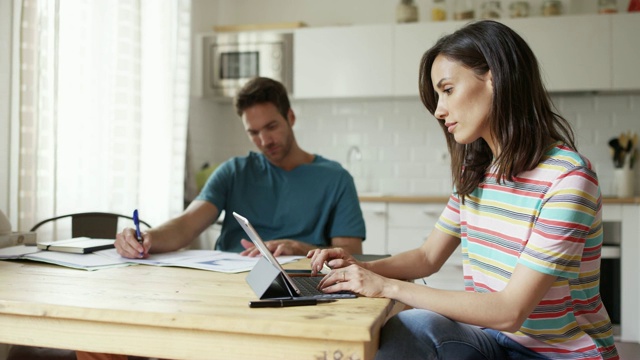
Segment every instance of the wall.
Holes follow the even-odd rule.
[[[395,21],[395,15],[396,7],[400,0],[275,0],[193,0],[194,15],[199,18],[198,22],[204,25],[208,23],[206,30],[211,32],[211,26],[216,25],[266,23],[302,21],[311,26],[387,23]],[[598,0],[561,0],[564,12],[570,14],[595,13],[597,9]],[[414,0],[419,12],[419,21],[429,21],[433,0]],[[544,0],[529,0],[531,16],[541,15]],[[455,0],[445,0],[450,20]],[[628,4],[628,0],[619,0],[617,3],[619,11],[625,11]],[[507,11],[510,0],[502,0],[502,10]],[[481,1],[473,0],[477,5]]]
[[[444,138],[435,121],[425,110],[417,98],[397,98],[393,99],[308,100],[292,100],[292,106],[298,117],[295,128],[297,138],[302,148],[340,162],[351,171],[360,192],[396,194],[445,195],[450,191],[448,160]],[[194,32],[210,32],[213,25],[240,23],[261,23],[302,20],[310,24],[325,25],[337,23],[369,23],[392,22],[396,1],[383,0],[341,1],[281,0],[258,1],[252,0],[220,0],[215,3],[194,1]],[[552,98],[558,109],[574,126],[579,150],[593,162],[599,174],[603,195],[612,195],[612,163],[609,158],[608,140],[624,131],[630,130],[640,133],[640,93],[576,93],[572,94],[552,94]],[[193,97],[191,106],[190,129],[193,156],[191,166],[196,169],[205,162],[218,163],[232,156],[245,154],[252,148],[229,101],[217,101]],[[577,13],[594,12],[596,1],[565,1],[565,8]],[[352,145],[359,146],[363,156],[361,161],[347,164],[347,151]],[[432,1],[416,1],[422,14]],[[636,195],[640,185],[636,181]]]
[[[295,127],[298,142],[304,149],[341,162],[354,176],[359,191],[404,194],[444,195],[450,190],[449,182],[443,180],[443,175],[448,179],[449,170],[444,137],[436,122],[417,99],[380,99],[293,101],[292,106],[298,117]],[[551,96],[558,109],[573,125],[579,150],[592,161],[598,173],[603,194],[609,195],[613,194],[612,181],[613,166],[609,156],[608,140],[623,131],[630,130],[640,133],[640,94],[586,94],[555,95]],[[230,103],[221,104],[210,105],[218,110],[192,119],[199,122],[191,125],[198,128],[197,134],[192,137],[194,149],[201,154],[197,163],[208,161],[215,163],[223,161],[230,156],[243,154],[252,148]],[[351,161],[351,165],[347,167],[347,151],[352,144],[358,146],[362,153],[362,161]],[[636,181],[636,194],[640,193],[637,188],[640,183]],[[199,101],[203,103],[212,102],[204,99]]]
[[[11,147],[10,136],[10,104],[11,98],[10,94],[11,84],[11,51],[5,51],[0,52],[0,211],[10,216],[9,211],[9,186],[10,152]],[[0,1],[0,48],[5,49],[11,49],[11,31],[13,10],[11,1]],[[9,346],[5,344],[0,344],[0,359],[6,358],[8,352]]]
[[[11,51],[5,51],[0,52],[0,210],[9,216],[9,177],[11,145],[10,138],[10,130],[11,98],[10,94],[11,86]],[[0,48],[5,49],[12,49],[11,32],[13,9],[11,1],[0,1]]]
[[[0,210],[8,216],[12,223],[15,223],[15,216],[12,220],[12,215],[9,210],[10,206],[10,171],[11,165],[10,161],[11,147],[10,135],[11,133],[10,118],[11,112],[11,85],[12,81],[11,70],[11,51],[5,51],[12,48],[12,33],[13,1],[0,1],[0,48],[6,50],[0,51]],[[5,344],[0,344],[0,359],[6,359],[9,349],[9,345]]]

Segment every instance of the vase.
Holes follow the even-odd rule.
[[[418,7],[414,4],[414,0],[401,0],[401,2],[397,5],[396,10],[396,22],[401,23],[415,22],[418,21]]]
[[[614,191],[615,195],[619,198],[625,198],[634,196],[634,173],[632,169],[626,168],[614,169]]]

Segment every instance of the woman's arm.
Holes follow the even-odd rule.
[[[414,279],[428,276],[437,272],[457,247],[460,243],[460,239],[435,228],[420,248],[408,251],[386,258],[370,262],[358,262],[352,257],[350,252],[343,249],[318,249],[308,252],[307,257],[311,258],[311,269],[319,271],[325,262],[332,268],[341,268],[353,264],[357,264],[369,270],[385,277],[397,279]]]
[[[355,264],[343,268],[335,269],[323,279],[320,285],[322,290],[330,293],[347,290],[369,297],[384,297],[397,300],[409,306],[433,311],[457,321],[474,325],[512,332],[518,330],[556,280],[555,276],[547,275],[529,268],[521,264],[517,265],[507,285],[502,291],[485,293],[458,291],[441,290],[405,281],[386,278]],[[390,268],[386,266],[382,272],[388,272]]]
[[[460,239],[454,236],[444,233],[436,228],[431,233],[423,244],[419,248],[411,250],[386,258],[361,264],[363,267],[385,277],[404,280],[411,279],[415,279],[429,276],[439,271],[442,266],[460,244]],[[331,261],[327,264],[332,267]],[[399,242],[402,239],[394,239]]]
[[[512,332],[517,331],[551,287],[557,278],[534,270],[520,264],[515,269],[508,284],[502,291],[485,293],[441,290],[430,288],[426,286],[411,283],[396,281],[385,287],[382,296],[395,299],[413,307],[431,310],[457,321],[474,325]]]

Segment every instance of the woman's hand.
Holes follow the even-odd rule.
[[[322,291],[328,293],[333,293],[341,291],[350,291],[368,297],[391,297],[393,283],[398,280],[389,279],[376,274],[357,265],[353,264],[346,267],[334,269],[321,280],[318,287]]]
[[[311,264],[312,276],[314,276],[321,271],[325,263],[332,269],[342,268],[354,264],[362,265],[358,261],[345,250],[341,248],[330,248],[328,249],[315,249],[308,252],[306,257],[311,259]]]

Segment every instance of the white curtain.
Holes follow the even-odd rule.
[[[182,211],[187,128],[190,52],[190,0],[22,0],[20,75],[20,166],[18,204],[19,230],[27,230],[40,220],[57,215],[89,211],[114,212],[129,215],[137,208],[141,218],[155,226]]]

